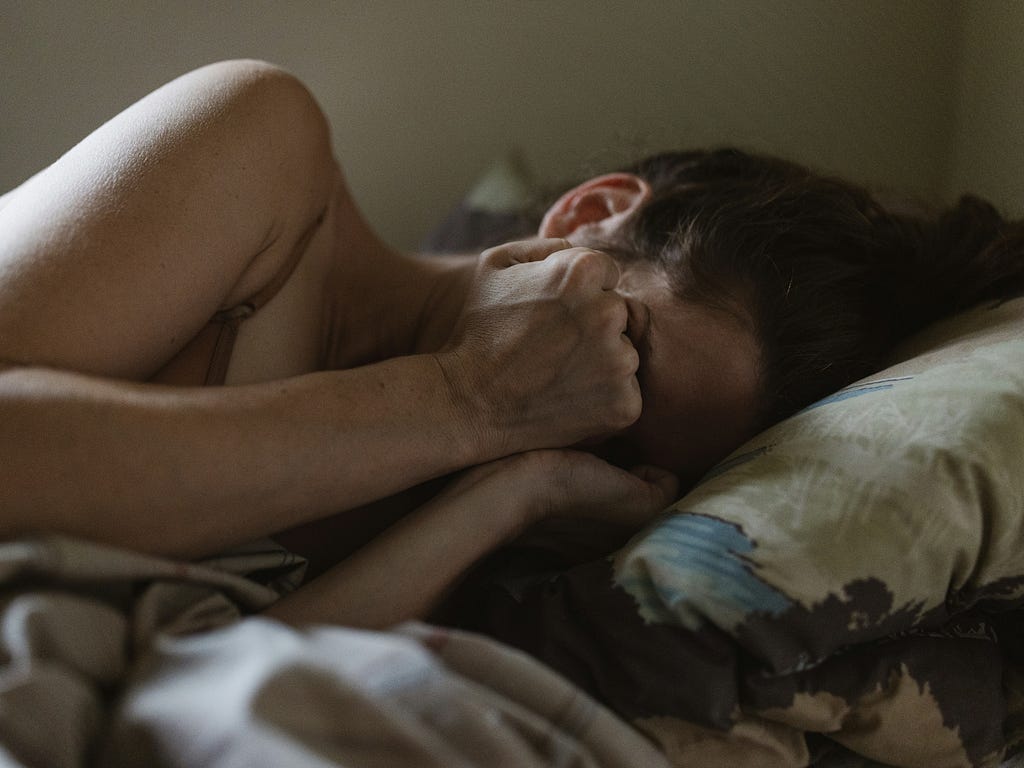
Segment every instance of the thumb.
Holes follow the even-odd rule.
[[[629,471],[645,482],[647,486],[647,496],[645,500],[638,498],[636,502],[647,505],[648,514],[655,514],[663,510],[675,501],[679,493],[679,478],[668,470],[644,464],[633,468]]]
[[[604,519],[610,522],[636,527],[641,526],[676,500],[679,484],[676,476],[665,470],[651,466],[640,466],[629,471],[617,470],[620,474],[618,478],[607,477],[606,483],[596,483],[589,489],[592,496],[584,514]]]
[[[573,247],[569,241],[562,238],[536,238],[527,240],[515,241],[485,250],[481,255],[481,260],[490,266],[499,269],[522,263],[542,261],[555,252],[566,250]]]
[[[656,507],[655,512],[660,511],[676,500],[679,492],[680,483],[676,475],[664,469],[649,465],[640,465],[630,469],[631,473],[646,483],[648,487],[650,506]]]

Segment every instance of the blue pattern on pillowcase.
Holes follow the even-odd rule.
[[[652,579],[647,573],[623,573],[618,580],[621,586],[639,602],[642,614],[649,620],[670,623],[679,622],[692,629],[699,627],[707,615],[715,615],[717,625],[739,624],[751,613],[778,615],[792,607],[789,598],[760,579],[744,556],[757,546],[736,525],[708,516],[686,513],[666,518],[644,536],[641,555],[647,571],[656,570],[664,576]]]
[[[843,389],[816,402],[799,411],[797,415],[813,410],[820,407],[874,392],[890,390],[898,383],[914,379],[913,375],[895,378],[871,381],[853,385]]]

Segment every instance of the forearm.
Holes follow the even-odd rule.
[[[506,493],[486,499],[460,496],[453,498],[444,494],[397,523],[357,553],[272,606],[266,614],[294,625],[327,623],[366,628],[386,628],[402,621],[426,618],[462,576],[484,555],[517,536],[530,520],[523,495]]]
[[[406,517],[356,554],[271,607],[268,614],[293,624],[332,623],[379,629],[404,620],[426,618],[463,574],[484,554],[515,538],[535,524],[552,517],[588,518],[614,524],[621,531],[638,528],[666,506],[679,489],[674,476],[647,466],[634,475],[586,453],[566,450],[531,452],[508,457],[466,470],[437,497],[412,515]]]
[[[417,355],[349,371],[319,373],[267,384],[227,388],[181,389],[112,381],[38,368],[0,369],[0,536],[55,530],[146,550],[188,557],[203,554],[373,500],[479,460],[470,416],[452,402],[434,359]]]

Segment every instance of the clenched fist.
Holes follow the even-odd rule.
[[[622,430],[634,422],[641,413],[641,397],[636,375],[639,357],[626,334],[627,311],[624,299],[615,292],[620,273],[612,257],[595,250],[574,246],[559,238],[509,243],[483,252],[465,305],[447,345],[438,356],[456,400],[479,414],[478,427],[484,445],[493,446],[494,457],[536,448],[567,446]]]

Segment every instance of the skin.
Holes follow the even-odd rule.
[[[639,354],[638,379],[645,404],[637,421],[611,438],[603,449],[621,464],[648,464],[673,470],[685,487],[696,481],[704,471],[751,435],[758,403],[760,353],[752,321],[738,305],[730,311],[681,299],[672,291],[670,278],[650,264],[632,263],[622,270],[615,291],[626,301],[628,320],[626,333]],[[565,237],[575,245],[587,247],[614,240],[618,228],[648,200],[652,192],[644,180],[631,174],[613,173],[591,179],[566,193],[547,211],[540,228],[541,237]]]
[[[637,370],[649,348],[648,370],[671,364],[670,345],[690,337],[745,357],[751,348],[723,325],[718,335],[660,319],[668,308],[649,280],[625,279],[612,259],[584,244],[616,228],[650,193],[640,180],[618,175],[580,186],[551,209],[537,239],[502,246],[477,257],[427,258],[393,251],[365,224],[344,183],[321,111],[304,87],[290,75],[258,61],[214,64],[171,82],[98,129],[54,164],[0,199],[0,362],[0,536],[58,532],[170,556],[195,557],[331,517],[460,469],[463,473],[425,505],[270,610],[282,620],[380,626],[427,614],[475,559],[546,518],[587,516],[634,528],[667,505],[679,488],[673,474],[646,465],[630,472],[570,447],[621,433],[643,442],[645,413]],[[224,388],[164,385],[160,380],[217,310],[236,306],[271,280],[303,234],[314,231],[298,267],[274,299],[241,325]],[[652,389],[677,404],[716,379],[658,375]],[[177,370],[176,381],[200,381],[204,371]],[[730,381],[742,365],[719,366]]]
[[[685,486],[694,483],[707,468],[749,437],[756,414],[760,352],[749,324],[738,316],[717,308],[681,300],[674,295],[665,276],[643,265],[629,268],[622,276],[617,290],[626,300],[631,320],[629,334],[640,355],[638,376],[645,404],[638,420],[618,436],[619,449],[630,455],[633,462],[672,468]]]

